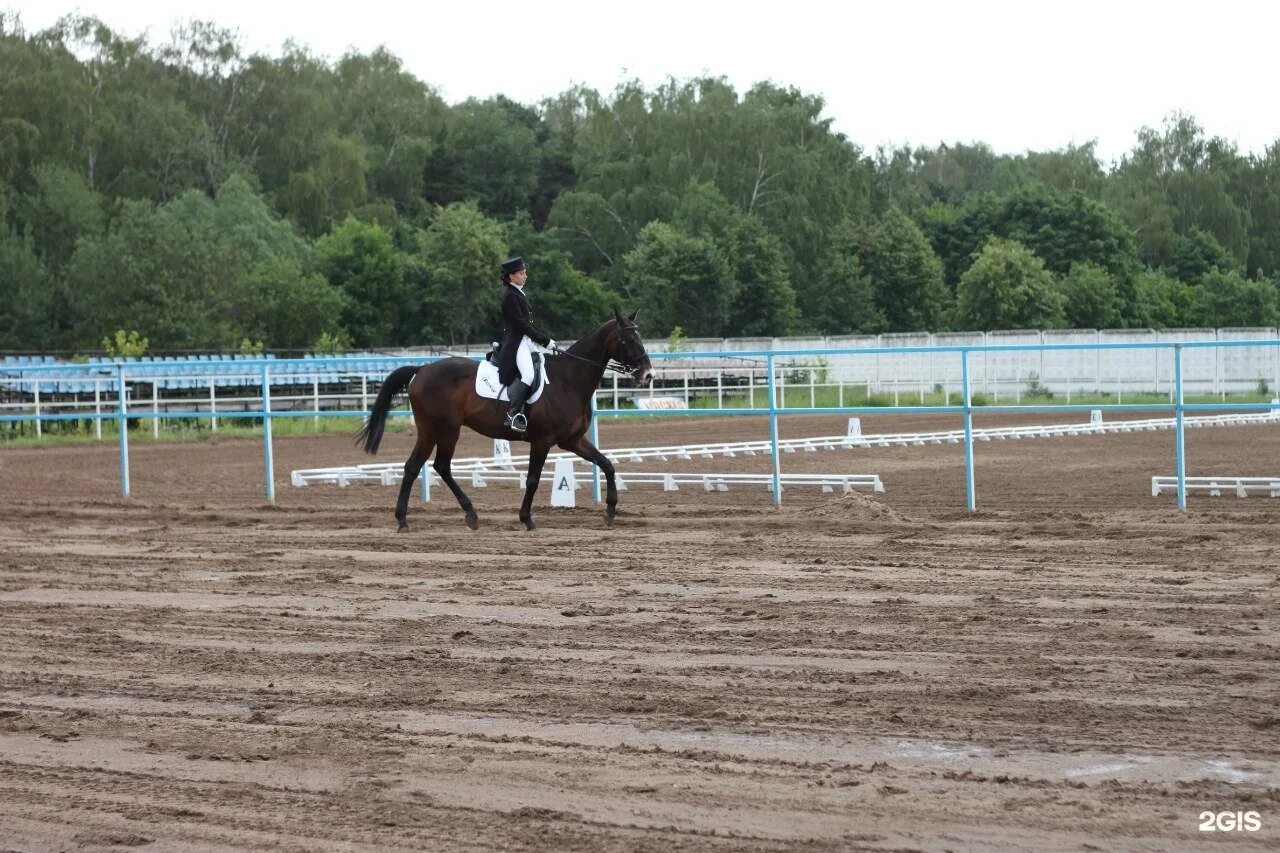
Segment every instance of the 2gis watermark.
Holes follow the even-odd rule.
[[[1217,812],[1205,810],[1199,813],[1199,820],[1198,829],[1203,832],[1256,832],[1262,828],[1262,819],[1260,813],[1256,811],[1225,811]]]

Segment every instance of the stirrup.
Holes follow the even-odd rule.
[[[525,432],[527,429],[527,419],[524,412],[517,412],[507,416],[506,421],[508,427],[514,431],[519,432]]]

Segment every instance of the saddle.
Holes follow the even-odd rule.
[[[495,349],[486,355],[486,359],[478,364],[476,377],[475,392],[480,397],[504,401],[509,400],[507,388],[501,385],[499,377],[497,349],[495,344]],[[534,371],[532,391],[526,401],[526,405],[530,405],[539,399],[549,380],[543,367],[543,358],[541,353],[534,352],[532,356]]]

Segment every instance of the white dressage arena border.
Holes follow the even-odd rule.
[[[1214,497],[1221,496],[1224,491],[1233,492],[1237,498],[1246,498],[1251,493],[1265,493],[1274,498],[1280,497],[1280,476],[1246,477],[1226,476],[1206,477],[1184,477],[1187,492],[1205,492]],[[1154,497],[1166,492],[1177,493],[1177,476],[1152,476],[1151,493]]]
[[[847,435],[778,440],[779,449],[786,453],[826,450],[953,443],[959,443],[965,437],[962,430],[913,433],[861,434],[860,418],[850,418]],[[1087,435],[1126,433],[1170,429],[1177,425],[1174,418],[1102,422],[1100,411],[1095,410],[1089,423],[1079,423],[974,429],[974,441],[1012,440]],[[704,459],[772,454],[769,440],[611,449],[605,453],[615,463],[656,459],[660,461]],[[367,481],[390,485],[398,483],[404,470],[402,461],[327,468],[293,470],[291,482],[296,487],[317,483],[345,486],[354,482]],[[527,466],[528,455],[511,456],[506,442],[494,442],[505,449],[490,457],[457,458],[452,461],[451,470],[460,476],[477,472],[484,476],[520,471]],[[1183,418],[1188,428],[1274,423],[1280,421],[1280,409],[1263,413],[1215,415]],[[566,458],[575,464],[588,464],[574,454],[559,452],[548,455],[547,462],[553,465]]]
[[[628,490],[629,485],[658,484],[666,491],[678,491],[681,485],[701,485],[705,491],[727,491],[730,486],[743,485],[772,486],[772,474],[718,474],[663,472],[629,472],[615,474],[615,482],[619,491]],[[885,491],[881,477],[873,474],[781,474],[780,479],[783,486],[820,486],[823,492],[833,492],[838,489],[847,494],[857,489],[869,489],[877,494]],[[469,485],[482,489],[492,482],[525,483],[526,474],[518,471],[484,471],[473,469],[469,472],[458,472],[463,478],[469,473]],[[332,469],[329,475],[309,474],[306,481],[293,480],[296,486],[321,483],[334,484],[345,487],[349,483],[374,480],[364,472],[354,472],[350,469]],[[556,483],[557,491],[564,487],[565,473],[562,467],[555,471],[544,470],[540,481]],[[386,470],[379,472],[378,481],[383,485],[397,485],[403,477],[403,471]],[[437,474],[425,465],[420,476],[429,478],[427,489],[442,482]],[[569,473],[567,489],[577,490],[577,474]]]

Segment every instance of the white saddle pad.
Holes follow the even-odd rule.
[[[487,361],[481,361],[478,367],[475,388],[476,394],[481,397],[505,401],[509,399],[506,388],[500,385],[497,366]],[[539,387],[535,389],[526,404],[531,404],[539,399],[548,381],[545,359],[542,365]]]

